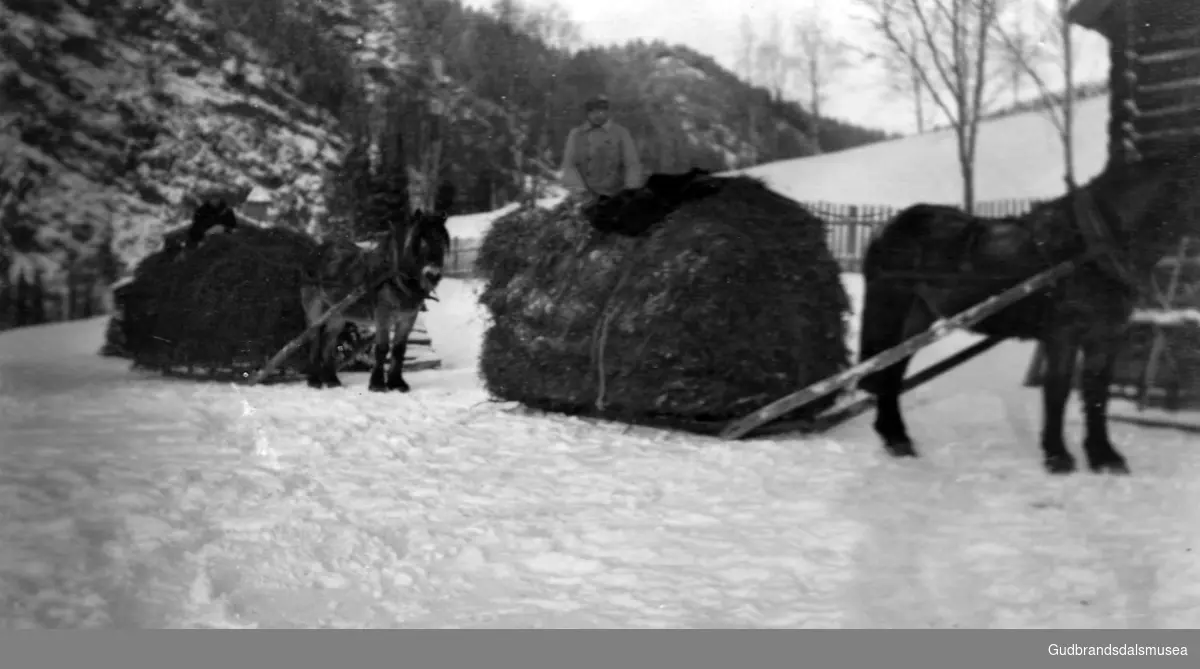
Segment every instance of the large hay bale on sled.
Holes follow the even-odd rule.
[[[586,220],[582,199],[573,197],[551,210],[524,208],[495,221],[483,242],[477,264],[486,284],[480,299],[492,317],[481,355],[481,372],[488,391],[497,398],[544,410],[705,431],[846,368],[849,356],[845,336],[849,302],[840,281],[840,267],[828,249],[823,221],[753,178],[734,177],[717,179],[717,188],[682,203],[639,238],[599,232]],[[827,404],[806,408],[810,414]]]
[[[241,226],[230,233],[210,237],[193,250],[171,246],[142,260],[131,283],[122,289],[120,297],[124,344],[136,364],[161,370],[235,377],[251,372],[306,328],[298,290],[318,244],[308,235],[281,229]],[[302,361],[296,355],[292,367]]]

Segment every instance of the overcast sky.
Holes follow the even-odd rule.
[[[683,44],[713,57],[726,67],[733,69],[742,14],[747,14],[762,34],[773,20],[786,21],[806,4],[819,3],[820,9],[844,39],[868,47],[874,36],[862,20],[853,15],[852,0],[752,0],[744,3],[731,0],[556,0],[581,27],[585,40],[594,43],[618,43],[640,38]],[[875,67],[862,65],[845,70],[829,90],[824,113],[860,124],[900,132],[910,132],[916,128],[911,103],[889,92],[883,74]],[[1075,34],[1081,49],[1077,79],[1103,79],[1108,66],[1103,38],[1077,28]],[[467,0],[468,5],[482,7],[491,6],[492,0]],[[543,4],[549,0],[525,0],[531,5]],[[1054,0],[1014,0],[1032,2]]]

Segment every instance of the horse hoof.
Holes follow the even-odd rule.
[[[307,381],[307,385],[311,388],[320,389],[324,386],[323,382],[319,379],[309,378]]]
[[[1062,475],[1069,474],[1075,471],[1076,465],[1074,457],[1068,453],[1065,453],[1057,455],[1047,456],[1044,461],[1044,466],[1047,472],[1054,475]]]
[[[388,388],[382,384],[370,384],[368,388],[369,392],[387,392]]]
[[[1123,475],[1127,475],[1131,473],[1130,469],[1124,459],[1119,455],[1115,454],[1106,458],[1089,463],[1091,471],[1098,474]]]
[[[387,388],[391,391],[398,391],[402,393],[406,393],[410,391],[410,387],[407,383],[403,381],[397,382],[389,382]]]
[[[897,440],[885,442],[885,450],[892,456],[898,458],[913,458],[918,457],[912,442],[908,440]]]

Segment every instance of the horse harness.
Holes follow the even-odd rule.
[[[1073,182],[1068,181],[1068,188],[1072,194],[1071,219],[1083,239],[1085,248],[1079,259],[1080,263],[1094,261],[1101,272],[1120,283],[1133,294],[1140,294],[1143,290],[1142,286],[1128,266],[1119,256],[1119,248],[1110,225],[1106,222],[1104,214],[1099,210],[1090,191],[1086,189],[1078,189]]]
[[[381,289],[386,285],[391,287],[404,297],[418,299],[421,303],[421,311],[425,310],[423,302],[427,300],[438,302],[436,295],[431,292],[427,293],[420,288],[413,289],[410,284],[415,283],[419,286],[420,281],[414,281],[412,276],[408,273],[395,268],[390,268],[366,283],[367,293],[373,293]],[[338,282],[339,287],[346,288],[352,285],[344,282]],[[318,285],[325,282],[319,280],[315,281]]]
[[[1102,273],[1118,282],[1132,294],[1139,295],[1145,293],[1144,288],[1120,256],[1119,246],[1110,226],[1089,190],[1079,188],[1068,178],[1067,185],[1071,198],[1070,218],[1083,240],[1084,250],[1073,259],[1079,266],[1093,261]],[[926,282],[917,282],[913,291],[935,318],[943,319],[947,317],[937,306],[937,300]],[[983,232],[983,228],[976,228],[969,232],[964,243],[967,257]],[[1034,243],[1040,254],[1044,256],[1042,244]],[[1049,257],[1044,257],[1049,268],[1055,264]],[[965,271],[970,268],[965,267],[959,268]],[[963,265],[969,265],[969,261],[965,261]]]

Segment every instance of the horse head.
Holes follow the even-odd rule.
[[[437,287],[443,275],[446,256],[450,247],[450,237],[446,227],[447,215],[444,211],[428,212],[418,209],[410,219],[405,242],[406,253],[412,260],[422,292],[426,295],[431,295]]]
[[[398,219],[393,221],[390,235],[393,242],[391,248],[391,261],[394,271],[400,275],[407,275],[417,282],[424,296],[432,295],[442,278],[445,261],[451,242],[446,226],[448,211],[454,196],[453,186],[444,185],[438,190],[434,211],[416,210],[404,220]]]

